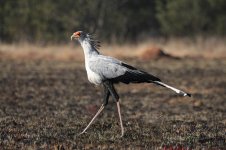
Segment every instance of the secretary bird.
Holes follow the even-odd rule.
[[[164,83],[158,78],[144,71],[140,70],[121,61],[112,57],[101,55],[98,50],[100,46],[98,41],[94,39],[91,35],[82,31],[77,31],[71,36],[71,40],[77,39],[81,45],[83,49],[85,58],[85,67],[87,72],[88,80],[92,83],[96,85],[103,85],[104,89],[104,95],[103,102],[101,106],[95,115],[86,127],[80,134],[84,134],[96,118],[102,111],[108,103],[109,98],[110,94],[116,103],[120,122],[121,130],[121,138],[124,134],[124,129],[121,115],[119,97],[114,87],[114,84],[119,83],[123,83],[127,84],[132,83],[153,83],[170,89],[183,96],[191,96],[191,94],[185,92],[168,85]]]

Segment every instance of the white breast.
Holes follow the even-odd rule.
[[[90,82],[96,85],[98,85],[102,83],[102,81],[101,77],[90,69],[88,63],[86,63],[86,68],[88,79]]]

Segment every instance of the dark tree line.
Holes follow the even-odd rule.
[[[5,42],[16,42],[25,40],[31,42],[64,42],[68,40],[73,31],[80,30],[84,30],[93,33],[93,32],[106,41],[114,41],[135,40],[140,37],[151,36],[186,36],[205,35],[224,36],[226,33],[226,0],[0,0],[0,41]]]

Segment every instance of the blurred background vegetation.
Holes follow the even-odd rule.
[[[9,43],[27,41],[32,43],[36,42],[45,43],[64,43],[69,41],[69,37],[74,31],[81,30],[97,34],[102,41],[109,42],[135,41],[139,39],[150,37],[172,37],[170,36],[182,37],[187,36],[192,38],[198,35],[205,36],[215,36],[220,37],[226,35],[226,0],[94,0],[47,0],[0,0],[0,42]]]

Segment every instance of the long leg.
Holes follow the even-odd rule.
[[[108,89],[113,98],[116,102],[119,100],[119,97],[113,85],[110,81],[105,81],[104,83],[104,87],[105,85]]]
[[[86,133],[85,132],[90,126],[96,118],[102,111],[104,109],[104,105],[102,104],[100,108],[92,119],[86,127],[79,135],[84,134],[82,133]]]
[[[103,84],[104,90],[104,95],[103,104],[105,107],[108,103],[109,98],[110,94],[110,92],[106,86],[104,85]]]
[[[103,83],[105,84],[104,85],[107,87],[111,94],[114,100],[116,101],[118,113],[120,122],[121,132],[121,138],[124,134],[124,129],[122,121],[121,111],[120,108],[119,97],[112,83],[108,81],[107,81]]]
[[[123,137],[124,133],[124,129],[122,121],[121,113],[120,109],[120,105],[119,101],[115,103],[117,103],[117,108],[120,122],[121,130],[121,137]]]
[[[84,134],[82,133],[86,133],[85,132],[90,126],[97,117],[102,111],[104,108],[108,103],[109,98],[110,94],[110,93],[107,87],[104,85],[104,96],[103,103],[100,108],[92,119],[87,126],[79,135]]]

